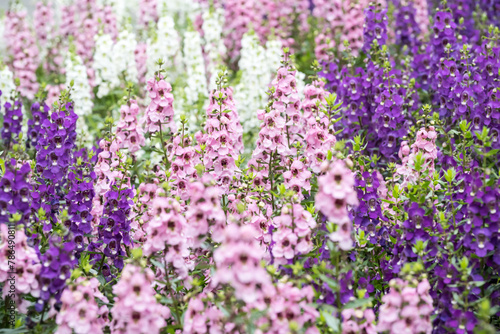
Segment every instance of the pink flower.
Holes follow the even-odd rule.
[[[81,277],[73,285],[65,289],[61,297],[62,306],[60,312],[57,313],[56,322],[59,326],[55,334],[73,333],[73,331],[80,334],[93,333],[103,333],[103,329],[107,326],[109,321],[108,316],[108,308],[106,305],[98,306],[96,298],[105,303],[109,303],[108,299],[99,291],[99,281],[95,278],[88,279]]]
[[[144,269],[132,264],[127,264],[124,269],[119,281],[113,288],[113,293],[116,295],[114,305],[111,311],[113,320],[110,326],[111,332],[116,333],[143,333],[152,334],[159,333],[162,328],[166,326],[166,321],[170,316],[170,310],[157,302],[155,297],[156,293],[152,286],[154,275],[152,271],[148,268]]]
[[[145,143],[145,139],[144,137],[142,128],[138,126],[138,122],[137,118],[139,113],[139,106],[135,100],[130,100],[127,105],[122,105],[120,112],[121,116],[120,120],[117,125],[117,131],[116,135],[120,140],[120,147],[129,149],[131,153],[137,152]]]
[[[10,233],[6,224],[0,224],[0,283],[5,283],[11,275],[10,272],[16,271],[15,298],[16,305],[21,313],[26,313],[30,304],[28,301],[22,298],[22,294],[30,294],[35,297],[39,297],[40,287],[37,276],[41,270],[41,266],[36,250],[28,245],[28,239],[23,229],[15,231],[15,246],[13,250],[8,242]],[[5,287],[2,292],[3,299],[11,292],[7,287],[9,285],[4,285]],[[14,251],[15,257],[15,261],[8,261],[12,251]],[[9,267],[13,263],[15,264],[15,268]]]
[[[153,133],[160,131],[160,127],[165,132],[168,127],[171,132],[175,132],[176,128],[173,116],[174,116],[173,103],[174,100],[171,85],[165,81],[161,75],[154,78],[150,78],[147,82],[147,88],[151,101],[148,107],[147,107],[145,115],[141,122],[146,124],[145,131]]]
[[[382,297],[383,304],[380,308],[379,318],[379,322],[377,326],[377,331],[382,332],[387,331],[392,334],[401,333],[432,333],[432,326],[430,320],[430,315],[433,310],[433,302],[429,292],[430,288],[429,283],[425,279],[416,286],[411,285],[407,282],[400,279],[392,279],[389,284],[391,287],[389,293]]]
[[[336,160],[331,165],[329,170],[325,175],[318,178],[319,191],[316,196],[316,207],[329,219],[333,221],[341,218],[347,216],[347,205],[354,206],[358,205],[357,195],[353,188],[354,184],[354,178],[353,174],[346,166],[344,162],[340,160]]]

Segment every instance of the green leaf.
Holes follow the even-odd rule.
[[[371,297],[369,298],[356,299],[354,300],[349,302],[343,306],[343,309],[354,309],[362,307],[371,305],[372,301],[372,299]]]
[[[329,328],[334,330],[334,332],[336,332],[340,330],[340,320],[331,314],[326,311],[322,311],[321,314],[324,319],[326,323]]]
[[[160,268],[163,268],[164,270],[164,264],[154,259],[150,259],[150,262],[156,266]]]

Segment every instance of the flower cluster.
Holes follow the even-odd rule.
[[[222,77],[217,79],[217,88],[210,93],[210,102],[207,108],[207,113],[204,137],[199,139],[205,146],[203,157],[203,162],[206,168],[223,189],[228,190],[229,184],[236,173],[237,167],[235,163],[238,159],[239,154],[243,151],[243,141],[242,137],[243,131],[235,105],[232,94],[232,88],[222,88]]]
[[[143,120],[146,123],[145,128],[147,132],[154,133],[160,131],[165,131],[168,126],[171,132],[175,132],[176,128],[174,120],[173,97],[171,85],[160,76],[147,80],[147,88],[151,101],[146,110]]]
[[[3,105],[4,109],[3,125],[1,133],[1,137],[4,144],[7,147],[17,143],[19,140],[19,136],[21,132],[22,123],[23,119],[22,104],[21,100],[17,100],[12,103],[7,102]]]
[[[103,330],[109,321],[108,316],[109,311],[106,305],[99,306],[96,300],[96,298],[105,303],[109,303],[108,299],[99,291],[99,281],[95,278],[87,279],[80,277],[75,282],[75,283],[66,289],[61,296],[61,311],[57,314],[56,322],[59,326],[55,334],[60,334],[71,333],[76,330],[79,333],[103,333]]]
[[[50,244],[49,247],[46,251],[40,258],[41,268],[39,276],[40,294],[40,298],[36,304],[35,307],[37,311],[42,311],[47,305],[52,298],[58,303],[66,286],[66,282],[71,276],[71,271],[77,263],[77,261],[73,252],[75,249],[75,242],[63,242],[60,237],[54,236],[49,240]]]
[[[165,326],[165,318],[170,317],[170,312],[168,308],[158,303],[155,297],[155,291],[152,286],[154,275],[152,271],[148,268],[144,269],[134,264],[128,264],[124,269],[118,283],[113,287],[113,291],[116,295],[115,302],[113,307],[110,312],[113,319],[111,323],[110,328],[113,333],[160,333],[160,329]]]
[[[144,145],[145,141],[142,128],[138,126],[138,122],[139,106],[135,100],[130,100],[128,104],[122,106],[120,110],[121,116],[120,120],[117,125],[117,131],[116,135],[120,142],[121,148],[127,148],[132,153],[136,152]]]
[[[7,43],[8,51],[12,58],[12,70],[15,76],[20,79],[20,83],[19,90],[23,96],[33,100],[35,94],[38,89],[38,84],[35,72],[38,66],[38,48],[35,41],[35,38],[31,32],[26,19],[28,11],[24,8],[14,8],[6,12],[5,29],[4,35]]]
[[[348,250],[353,247],[353,243],[351,235],[352,223],[348,215],[348,206],[358,206],[358,199],[354,187],[355,180],[354,176],[343,161],[335,161],[329,168],[326,174],[318,178],[319,188],[315,199],[318,210],[326,216],[328,220],[334,222],[337,226],[337,230],[330,235],[332,241],[338,242],[341,249]]]
[[[377,326],[377,331],[385,333],[432,333],[432,328],[430,317],[433,311],[432,302],[432,298],[429,294],[430,286],[428,280],[419,281],[417,286],[412,286],[407,282],[400,279],[395,279],[390,282],[390,292],[382,297],[383,304],[380,309],[380,320]]]
[[[15,291],[10,291],[5,284],[2,293],[2,298],[4,298],[9,294],[14,294],[17,305],[21,313],[27,313],[30,304],[27,300],[22,298],[22,295],[30,295],[34,297],[39,297],[40,291],[40,285],[37,277],[40,273],[41,267],[40,261],[34,248],[28,245],[28,239],[23,230],[19,230],[15,231],[7,228],[7,224],[0,223],[0,282],[4,283],[8,281],[14,272],[16,282],[15,287]],[[8,237],[13,235],[13,231],[15,235],[13,239]],[[10,243],[10,239],[14,241],[14,244]]]
[[[31,210],[30,181],[29,179],[31,170],[30,165],[26,163],[18,163],[14,158],[4,162],[5,171],[0,181],[0,223],[9,223],[11,216],[18,213],[20,216],[16,223],[19,224],[24,224],[28,222],[29,215]]]

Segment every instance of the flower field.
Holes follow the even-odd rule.
[[[0,18],[0,334],[33,333],[39,334],[160,333],[183,334],[431,334],[500,334],[500,1],[496,0],[173,0],[41,0],[30,11],[14,0]]]

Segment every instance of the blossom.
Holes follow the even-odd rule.
[[[390,333],[432,333],[432,326],[430,320],[430,316],[433,311],[432,298],[429,294],[430,286],[427,280],[423,280],[416,286],[412,286],[400,279],[393,279],[390,283],[390,292],[382,297],[383,304],[380,309],[380,318],[377,328],[377,332],[382,331],[387,331]]]
[[[347,205],[354,206],[358,205],[358,201],[357,196],[353,188],[354,184],[354,177],[352,172],[347,167],[343,161],[338,160],[333,162],[326,174],[318,178],[319,190],[316,196],[316,207],[329,219],[333,221],[347,216]]]
[[[121,116],[120,120],[117,125],[117,136],[121,143],[121,148],[128,148],[131,153],[137,152],[145,143],[145,139],[144,137],[142,128],[138,126],[138,121],[139,107],[136,101],[131,99],[127,104],[123,105],[120,110]]]
[[[111,93],[113,89],[117,88],[120,83],[119,78],[119,72],[115,60],[113,59],[114,51],[113,53],[114,44],[110,34],[101,34],[96,36],[94,61],[93,64],[93,69],[95,73],[94,85],[98,87],[97,96],[101,98]]]
[[[113,292],[116,296],[114,305],[110,311],[113,319],[109,327],[113,333],[159,333],[162,328],[166,325],[166,321],[170,316],[170,310],[165,306],[158,303],[155,297],[155,291],[152,286],[154,278],[153,272],[148,268],[143,269],[135,264],[127,264],[124,269],[119,281],[113,288]]]
[[[97,298],[105,303],[109,303],[108,299],[99,291],[99,281],[95,277],[88,279],[81,277],[72,285],[63,291],[61,298],[62,305],[61,309],[56,318],[56,322],[59,326],[55,333],[60,334],[76,332],[80,334],[95,333],[103,333],[103,328],[109,323],[108,314],[108,307],[105,305],[99,306],[95,299]]]
[[[15,271],[15,291],[11,291],[7,288],[10,284],[5,284],[2,293],[4,299],[9,293],[14,293],[17,306],[20,312],[27,313],[30,304],[26,299],[22,298],[22,294],[30,294],[34,297],[38,297],[40,293],[40,284],[36,276],[40,274],[41,266],[37,253],[34,248],[28,245],[28,239],[24,231],[24,227],[21,225],[15,230],[8,228],[6,223],[0,223],[0,282],[6,283]],[[14,247],[9,241],[9,235],[14,235]],[[16,261],[10,261],[13,255]]]
[[[147,83],[147,87],[151,101],[145,112],[145,116],[142,121],[142,123],[146,123],[145,130],[152,133],[158,132],[161,128],[162,132],[168,127],[172,133],[176,130],[174,119],[173,98],[171,85],[161,77],[156,77],[148,80]]]
[[[115,66],[116,76],[122,76],[126,82],[137,83],[138,81],[138,73],[135,58],[135,52],[137,43],[135,34],[125,29],[118,34],[117,42],[113,46],[112,53],[113,57],[112,62],[108,63],[108,66]]]

